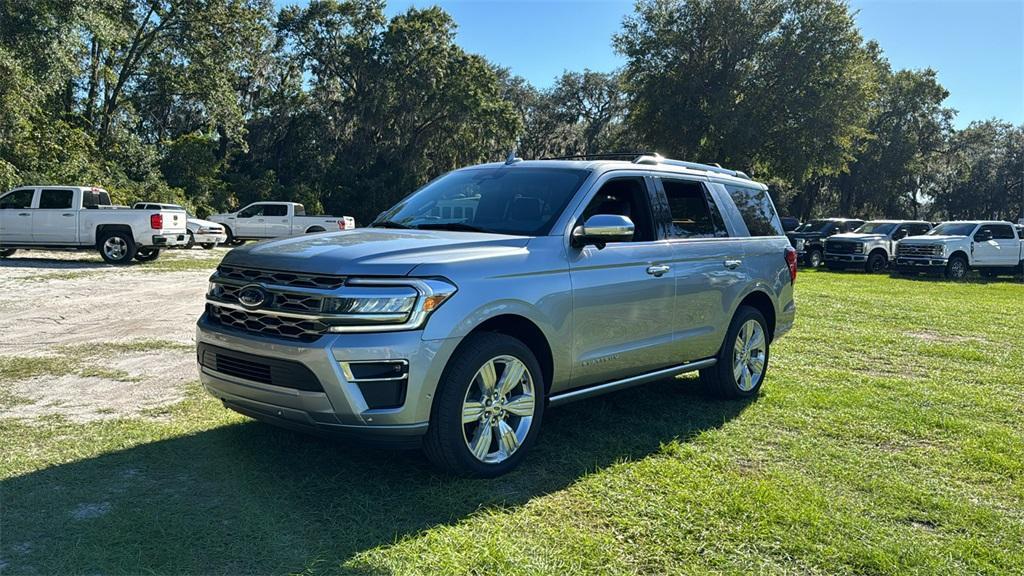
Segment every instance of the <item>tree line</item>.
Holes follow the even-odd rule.
[[[544,90],[456,44],[456,23],[442,8],[413,8],[388,19],[383,0],[321,0],[277,10],[271,0],[0,0],[0,191],[24,183],[96,184],[107,188],[121,204],[141,199],[182,203],[202,215],[265,199],[299,201],[309,210],[351,215],[362,223],[433,177],[464,165],[503,158],[513,149],[524,159],[615,151],[647,151],[740,169],[769,184],[780,211],[803,218],[825,216],[952,218],[1024,218],[1024,126],[993,119],[954,129],[955,112],[944,104],[948,94],[932,70],[893,70],[879,45],[861,37],[849,6],[842,0],[640,0],[611,41],[626,63],[617,72],[567,71]]]

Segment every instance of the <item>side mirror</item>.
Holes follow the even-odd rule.
[[[627,241],[631,240],[635,231],[635,226],[631,219],[622,215],[597,214],[588,218],[584,224],[573,230],[572,236],[573,244],[577,247],[582,247],[588,245],[594,245],[599,249],[603,249],[608,242]]]
[[[991,231],[987,230],[979,230],[974,236],[974,240],[977,242],[987,242],[993,239],[993,235]]]

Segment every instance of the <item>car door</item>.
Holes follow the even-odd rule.
[[[669,262],[672,257],[671,245],[656,232],[650,206],[653,182],[647,176],[627,175],[601,178],[595,185],[589,199],[577,212],[574,227],[581,225],[592,215],[609,214],[626,216],[633,220],[636,230],[632,240],[608,243],[601,249],[595,246],[568,247],[573,299],[573,388],[608,381],[682,363],[673,353],[673,323],[675,292],[675,281]]]
[[[1019,242],[1016,238],[1010,225],[1006,224],[987,224],[982,226],[975,232],[972,247],[974,254],[974,260],[977,265],[984,266],[1017,266],[1020,251]],[[992,236],[989,240],[980,240],[978,236],[986,232]]]
[[[0,198],[0,244],[32,243],[32,224],[34,213],[32,205],[36,191],[34,188],[22,188],[10,192]]]
[[[238,212],[232,227],[234,235],[238,237],[249,238],[260,238],[265,237],[265,229],[264,214],[265,204],[252,204]]]
[[[265,204],[263,210],[265,226],[264,231],[264,236],[272,238],[289,235],[293,233],[291,223],[291,218],[289,217],[287,204]]]
[[[71,245],[78,244],[78,211],[74,208],[75,190],[60,188],[42,188],[39,194],[36,209],[33,214],[32,231],[33,243]]]
[[[728,314],[744,289],[743,246],[737,233],[730,235],[715,196],[716,184],[673,176],[660,176],[655,179],[660,202],[667,210],[654,209],[656,219],[662,211],[668,219],[667,237],[673,253],[670,263],[675,283],[674,328],[674,356],[683,362],[706,358],[715,354],[724,337]]]

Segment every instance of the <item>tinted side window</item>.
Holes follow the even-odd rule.
[[[931,227],[931,226],[924,224],[913,224],[910,228],[910,235],[922,235],[926,233]]]
[[[98,206],[106,206],[111,204],[109,196],[106,191],[84,190],[83,193],[83,208],[95,208]]]
[[[263,215],[270,217],[275,217],[286,216],[288,212],[287,205],[275,204],[273,205],[268,205],[264,206]]]
[[[1007,225],[994,225],[990,227],[993,234],[993,239],[1015,239],[1015,237],[1011,226]]]
[[[671,217],[670,236],[676,238],[695,238],[724,237],[728,235],[717,207],[700,183],[679,180],[661,179],[668,202]]]
[[[257,216],[262,216],[264,212],[265,205],[256,205],[245,209],[238,214],[238,218],[249,218]]]
[[[0,209],[22,209],[31,208],[32,199],[34,194],[34,189],[29,189],[25,190],[19,190],[8,194],[0,199]]]
[[[641,178],[619,178],[610,180],[603,185],[585,209],[580,219],[579,224],[585,223],[587,219],[594,215],[621,215],[630,218],[634,224],[635,231],[631,241],[636,242],[645,242],[655,240],[655,236],[647,187],[645,181]]]
[[[724,185],[740,213],[746,225],[751,236],[770,236],[783,235],[784,233],[778,222],[775,210],[767,193],[759,189],[731,184]]]
[[[46,189],[41,192],[39,203],[39,209],[68,209],[72,207],[74,192],[71,190],[54,190]]]

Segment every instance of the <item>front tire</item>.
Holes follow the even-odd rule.
[[[155,260],[160,256],[162,250],[154,248],[139,248],[134,257],[139,262],[147,262]]]
[[[948,262],[945,271],[946,278],[956,281],[961,281],[966,278],[968,271],[968,263],[965,257],[957,255],[959,256],[953,256]]]
[[[116,231],[105,234],[101,239],[99,243],[99,251],[102,258],[108,263],[120,265],[128,264],[135,257],[137,250],[133,237],[130,233],[122,231]]]
[[[188,239],[184,247],[186,249],[192,249],[195,245],[195,240],[193,232],[189,232],[188,235]]]
[[[499,333],[477,333],[469,336],[459,347],[444,370],[434,402],[430,424],[423,445],[425,455],[435,466],[455,475],[490,478],[507,473],[518,465],[537,438],[544,410],[545,385],[539,363],[530,349],[518,339]]]
[[[225,245],[230,246],[240,246],[244,244],[244,240],[240,240],[235,237],[231,228],[226,226],[225,227],[225,233],[227,237],[225,241]]]
[[[723,344],[716,357],[716,365],[700,371],[700,380],[706,390],[715,395],[727,398],[745,398],[757,395],[762,385],[769,366],[770,342],[768,327],[764,316],[755,307],[743,306],[736,311]]]
[[[216,243],[204,243],[201,245],[203,249],[207,250],[211,250],[215,248],[216,247]]]
[[[821,264],[823,259],[821,250],[811,250],[807,256],[807,263],[810,268],[818,268]]]
[[[884,272],[888,264],[888,258],[886,254],[882,252],[875,252],[870,255],[865,265],[865,271],[869,273],[875,273],[875,274]]]

